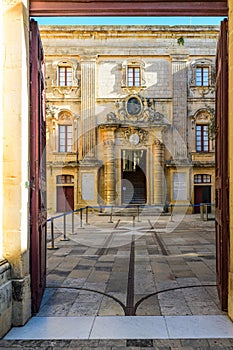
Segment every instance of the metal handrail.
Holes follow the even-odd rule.
[[[54,220],[63,217],[63,238],[61,238],[62,241],[66,241],[71,240],[67,236],[66,223],[66,219],[68,215],[72,215],[71,223],[72,227],[71,231],[74,235],[74,214],[80,212],[80,229],[84,229],[83,224],[83,213],[85,209],[85,221],[86,225],[89,225],[89,209],[99,209],[99,213],[103,213],[103,209],[110,209],[109,216],[109,223],[113,223],[114,208],[117,209],[125,209],[126,207],[125,205],[103,205],[93,206],[89,205],[72,211],[62,213],[47,219],[47,222],[51,222],[51,246],[47,249],[58,249],[54,243]],[[147,209],[160,208],[170,210],[170,221],[173,221],[174,209],[176,207],[187,207],[187,205],[181,204],[156,205],[131,204],[127,204],[127,208],[132,209],[137,209],[137,215],[134,214],[132,215],[133,219],[133,225],[135,225],[135,217],[137,216],[137,220],[139,223],[140,209],[141,208]],[[208,220],[208,209],[207,211],[208,206],[215,206],[215,203],[202,203],[198,204],[189,204],[188,207],[200,207],[201,217],[204,221],[204,212],[202,208],[206,207],[206,220]]]

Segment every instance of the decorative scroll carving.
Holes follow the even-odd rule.
[[[65,111],[61,111],[63,112],[60,112],[58,118],[59,122],[70,122],[68,123],[72,122],[72,117],[70,113]]]
[[[55,96],[60,95],[65,98],[74,97],[80,97],[80,89],[79,87],[71,86],[70,87],[64,86],[53,86],[52,88],[54,97]]]
[[[164,144],[157,138],[155,138],[154,141],[154,145],[158,146],[162,146]]]
[[[149,135],[148,131],[147,131],[143,129],[139,128],[128,127],[130,128],[123,129],[122,132],[122,136],[126,142],[136,146],[139,144],[145,144],[148,139],[148,135]]]
[[[133,94],[138,93],[142,90],[146,88],[145,71],[145,62],[142,61],[137,58],[133,59],[129,59],[123,62],[122,65],[122,75],[121,86],[124,91],[129,94]],[[140,70],[140,82],[138,86],[128,86],[127,81],[127,69],[131,67],[138,67]]]
[[[115,111],[107,114],[107,122],[115,122],[113,123],[121,122],[119,123],[125,122],[136,123],[145,122],[151,124],[167,124],[165,121],[165,117],[160,112],[156,111],[155,103],[155,99],[149,98],[143,98],[138,95],[130,95],[127,99],[115,101]]]
[[[52,65],[55,74],[55,78],[52,81],[52,86],[51,86],[53,93],[54,96],[61,95],[64,97],[69,97],[80,96],[80,74],[79,63],[75,60],[67,60],[65,59],[61,61],[54,61]],[[67,86],[59,85],[59,79],[58,77],[59,67],[68,67],[72,68],[72,85]]]

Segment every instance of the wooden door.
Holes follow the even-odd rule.
[[[74,187],[72,186],[57,186],[57,212],[69,212],[74,210]]]
[[[229,255],[229,189],[228,166],[228,60],[227,37],[227,20],[221,21],[221,28],[218,42],[216,64],[216,145],[216,224],[216,240],[217,272],[217,278],[218,290],[222,309],[227,311],[228,305],[228,287]]]
[[[194,189],[194,204],[198,204],[202,203],[202,186],[195,186]],[[195,206],[194,209],[195,213],[200,213],[200,207],[198,206]]]
[[[45,152],[46,140],[45,109],[45,95],[44,72],[44,56],[37,23],[33,19],[30,23],[30,103],[31,101],[30,110],[30,265],[31,281],[32,303],[32,312],[36,313],[39,309],[46,283],[46,237],[47,229],[46,222],[47,218],[46,199],[46,150]]]
[[[211,203],[211,186],[195,186],[194,189],[194,204],[198,204],[198,205],[202,203]],[[200,206],[195,206],[194,208],[194,212],[196,213],[200,213]],[[211,212],[211,208],[209,205],[208,210],[209,214]]]

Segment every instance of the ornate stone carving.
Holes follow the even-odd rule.
[[[157,138],[155,138],[154,141],[154,145],[158,146],[162,146],[164,144]]]
[[[59,121],[71,121],[71,116],[67,113],[63,112],[65,113],[63,113],[60,115],[59,116]]]
[[[52,86],[51,86],[53,93],[54,96],[60,95],[67,98],[71,97],[80,96],[80,76],[79,63],[75,60],[70,60],[63,59],[65,60],[58,61],[54,61],[52,65],[53,67],[55,77],[52,81]],[[72,68],[72,85],[66,86],[59,85],[59,67],[68,67]]]
[[[199,59],[192,62],[190,66],[191,72],[191,77],[189,83],[191,91],[195,93],[195,92],[204,97],[206,95],[210,93],[214,93],[215,91],[215,67],[212,61],[208,59],[204,58],[205,59]],[[208,67],[209,71],[209,82],[208,86],[197,86],[196,81],[196,69],[199,67]]]
[[[103,142],[104,146],[108,146],[113,147],[115,143],[114,140],[106,140]]]
[[[78,87],[73,86],[69,87],[65,86],[64,87],[60,86],[52,87],[54,97],[55,96],[60,95],[60,97],[62,96],[63,98],[80,97],[80,88]]]
[[[124,91],[129,94],[133,94],[138,93],[142,90],[146,88],[145,71],[145,62],[137,58],[133,58],[135,59],[129,59],[123,62],[121,67],[122,75],[121,86]],[[140,70],[140,84],[137,86],[128,86],[127,77],[127,69],[131,67],[138,67]]]
[[[148,131],[145,130],[140,128],[134,128],[130,127],[126,129],[123,129],[122,131],[122,135],[126,142],[136,146],[139,144],[144,144],[148,139]]]
[[[115,102],[115,111],[107,114],[107,122],[112,122],[116,123],[118,122],[123,123],[121,122],[140,123],[145,122],[151,124],[167,124],[165,121],[165,117],[160,112],[156,111],[155,103],[155,99],[142,98],[138,95],[132,95],[127,98],[123,100],[119,100]]]
[[[196,112],[192,117],[191,115],[191,120],[193,125],[193,127],[196,122],[205,122],[209,123],[212,116],[214,116],[214,109],[213,111],[206,109],[201,109],[197,111]]]

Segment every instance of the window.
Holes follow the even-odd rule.
[[[74,177],[71,175],[58,175],[56,178],[56,183],[59,184],[70,184],[74,183]]]
[[[199,152],[209,152],[209,126],[207,125],[196,125],[196,151]]]
[[[58,82],[59,86],[72,86],[72,67],[68,66],[59,66],[58,69]]]
[[[195,184],[204,183],[211,183],[211,175],[203,174],[196,174],[198,175],[194,175],[194,182]]]
[[[145,64],[141,59],[135,58],[131,58],[133,59],[128,59],[123,62],[122,65],[122,75],[121,86],[124,90],[126,92],[132,94],[132,93],[136,94],[140,92],[141,90],[146,88],[145,73]]]
[[[209,68],[207,67],[197,67],[196,70],[196,86],[209,86]]]
[[[190,87],[195,89],[196,87],[203,88],[204,88],[205,93],[211,92],[215,85],[215,63],[213,59],[201,58],[196,60],[195,60],[190,63]]]
[[[59,152],[72,152],[72,126],[70,125],[59,125],[59,148],[58,146]]]
[[[139,87],[141,84],[141,76],[140,67],[127,67],[127,85],[130,87]]]

